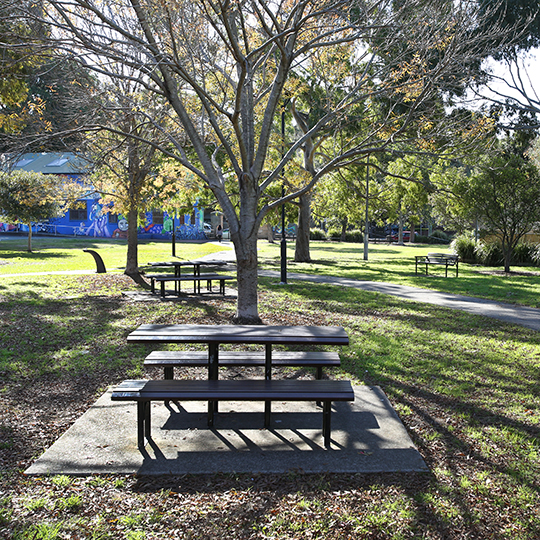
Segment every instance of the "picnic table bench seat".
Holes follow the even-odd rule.
[[[425,274],[428,275],[428,265],[441,265],[445,266],[445,277],[448,277],[448,267],[455,267],[456,273],[456,277],[458,277],[459,258],[458,255],[438,253],[428,253],[427,255],[415,256],[415,273],[418,274],[418,265],[425,265]]]
[[[260,380],[126,380],[114,389],[110,398],[114,401],[137,401],[137,430],[138,447],[143,450],[146,440],[151,440],[151,427],[150,410],[152,401],[208,401],[208,427],[214,427],[214,411],[213,402],[222,401],[310,401],[323,402],[323,435],[325,447],[330,445],[331,425],[331,404],[335,401],[354,401],[354,392],[350,381],[322,380]],[[265,413],[265,427],[269,427],[270,415]]]
[[[235,279],[233,276],[214,273],[207,273],[204,274],[176,276],[171,274],[165,274],[147,275],[151,281],[151,292],[155,294],[155,284],[160,282],[160,293],[161,297],[165,297],[166,293],[165,286],[166,282],[172,282],[180,284],[181,282],[192,281],[194,285],[194,293],[200,292],[200,282],[207,281],[207,288],[210,292],[212,289],[212,281],[219,281],[219,293],[225,295],[225,281]]]
[[[272,351],[272,366],[303,367],[316,367],[316,379],[322,379],[323,367],[340,367],[340,360],[338,352],[300,351]],[[208,353],[201,351],[152,351],[144,361],[144,367],[164,367],[164,379],[174,379],[174,367],[203,367],[208,365]],[[265,351],[219,351],[219,366],[227,367],[242,366],[250,367],[265,366]]]

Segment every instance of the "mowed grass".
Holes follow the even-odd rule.
[[[537,333],[478,317],[448,312],[441,308],[397,301],[388,297],[333,287],[297,284],[285,290],[267,278],[261,285],[261,310],[268,323],[282,322],[285,314],[287,324],[342,324],[351,336],[351,345],[342,351],[343,369],[335,375],[383,387],[434,474],[305,476],[298,473],[275,478],[256,475],[207,479],[194,491],[192,480],[161,479],[147,487],[144,480],[116,478],[72,479],[66,489],[55,486],[59,479],[22,479],[14,494],[4,499],[5,512],[21,531],[31,532],[47,525],[63,536],[98,529],[105,539],[125,533],[125,525],[149,538],[168,538],[164,529],[182,526],[183,538],[297,538],[303,534],[318,538],[357,538],[458,537],[452,530],[469,537],[490,537],[535,538],[540,533],[538,403],[540,346]],[[31,283],[16,277],[13,291],[2,290],[2,315],[12,312],[11,324],[4,324],[0,337],[13,357],[2,365],[5,395],[14,387],[51,378],[113,383],[125,376],[140,376],[146,348],[126,345],[124,336],[141,322],[228,322],[235,304],[202,305],[158,304],[150,313],[144,304],[123,302],[119,294],[122,288],[112,276],[35,278]],[[25,432],[8,425],[6,445],[25,438]],[[10,493],[13,479],[5,472],[5,493]],[[96,491],[106,504],[96,508]],[[18,414],[16,401],[10,413]]]
[[[76,271],[95,270],[96,266],[92,255],[81,251],[85,249],[95,250],[102,256],[107,272],[123,271],[126,265],[127,241],[119,239],[107,239],[83,237],[53,237],[37,236],[33,238],[32,245],[33,249],[31,253],[27,252],[27,238],[23,236],[15,236],[11,237],[1,236],[0,241],[0,274],[34,273],[60,271]],[[172,260],[172,245],[170,241],[140,240],[138,246],[138,255],[139,265],[143,266],[153,261]],[[209,242],[192,242],[186,243],[176,242],[176,258],[180,260],[189,260],[220,251],[224,248]]]
[[[384,390],[432,472],[427,474],[409,473],[339,475],[307,475],[295,470],[283,475],[227,475],[156,479],[118,476],[25,478],[14,468],[4,467],[0,475],[0,537],[12,538],[232,538],[236,539],[455,538],[535,539],[540,537],[540,333],[524,328],[431,305],[401,301],[393,297],[341,287],[293,281],[285,288],[276,279],[260,278],[259,310],[265,324],[342,325],[351,337],[351,344],[341,350],[342,366],[333,376],[351,379],[358,384],[378,385]],[[228,324],[236,308],[233,300],[146,303],[129,301],[121,292],[137,288],[125,275],[95,275],[75,276],[13,276],[0,281],[0,461],[16,448],[24,456],[36,456],[58,436],[46,433],[58,422],[43,412],[43,399],[53,399],[58,411],[70,411],[70,400],[77,401],[76,392],[60,392],[55,388],[86,388],[97,397],[107,386],[127,377],[141,377],[143,360],[149,348],[125,343],[127,334],[141,323]],[[385,246],[387,259],[369,262],[391,268],[396,260],[410,265],[410,251]],[[318,260],[335,260],[343,245],[317,246]],[[414,279],[414,265],[395,277],[394,283]],[[339,267],[342,273],[357,253],[343,254]],[[29,397],[33,388],[41,390],[34,402]],[[331,266],[316,262],[312,272]],[[480,274],[476,279],[493,280],[496,276]],[[35,435],[43,425],[43,441]]]
[[[418,276],[415,272],[415,256],[434,252],[451,253],[449,245],[437,245],[417,244],[401,246],[396,245],[370,244],[367,262],[363,257],[363,244],[328,242],[311,242],[310,251],[312,263],[294,263],[294,242],[288,242],[288,272],[292,272],[320,275],[327,275],[372,281],[379,281],[406,285],[452,293],[518,304],[533,307],[540,307],[540,267],[512,266],[510,274],[504,274],[503,267],[488,267],[459,263],[459,277],[455,279],[455,268],[449,268],[446,279],[444,267],[433,265],[428,266],[428,276],[424,274],[425,267],[418,268]],[[259,257],[262,268],[280,271],[280,242],[270,244],[265,241],[259,241]]]

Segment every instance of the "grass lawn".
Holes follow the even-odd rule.
[[[109,385],[128,377],[139,377],[147,346],[126,344],[126,335],[141,323],[228,323],[235,310],[234,301],[222,298],[184,303],[147,303],[130,301],[121,293],[137,286],[122,274],[2,277],[0,288],[0,538],[207,539],[337,539],[355,538],[504,539],[538,539],[540,535],[540,333],[490,319],[368,292],[296,281],[285,288],[269,277],[260,279],[260,313],[266,324],[343,325],[351,337],[351,346],[342,349],[342,368],[336,374],[358,382],[382,386],[432,472],[426,473],[304,475],[297,471],[282,475],[224,475],[151,478],[116,476],[26,478],[20,472],[57,439]],[[316,244],[311,265],[289,265],[290,271],[328,273],[372,279],[359,251],[345,245]],[[396,248],[381,245],[380,260],[373,251],[373,263],[389,281],[434,287],[444,282],[458,286],[462,278],[415,278],[411,255],[434,247]],[[463,265],[463,278],[482,285],[506,301],[506,289],[496,283],[504,277],[477,273],[478,269]],[[260,243],[264,266],[276,269],[275,247]],[[170,245],[165,249],[151,258],[170,258]],[[538,277],[532,275],[529,289],[534,296]]]
[[[102,256],[107,272],[123,271],[126,264],[127,241],[119,239],[107,239],[83,237],[52,237],[38,236],[32,238],[33,253],[27,253],[27,236],[6,237],[5,235],[0,238],[0,275],[22,273],[62,271],[95,270],[96,266],[92,255],[82,252],[83,248],[95,250]],[[143,266],[149,262],[155,261],[168,260],[172,258],[172,246],[170,241],[139,240],[138,253],[139,265]],[[220,251],[224,249],[212,243],[200,243],[194,242],[184,243],[176,242],[176,257],[181,260],[188,260]]]
[[[363,260],[363,244],[328,242],[311,242],[311,263],[294,263],[294,245],[291,241],[288,245],[288,271],[301,273],[321,275],[332,275],[354,279],[388,282],[501,301],[533,307],[540,307],[540,267],[511,266],[511,274],[505,274],[502,267],[485,267],[459,263],[459,278],[455,278],[455,268],[449,268],[449,278],[444,277],[444,267],[432,265],[428,268],[429,275],[425,276],[419,267],[419,274],[415,276],[415,255],[424,255],[430,252],[450,253],[449,245],[437,245],[417,244],[404,246],[376,244],[369,244],[368,262]],[[280,270],[280,243],[269,244],[265,241],[259,241],[259,256],[262,268]]]

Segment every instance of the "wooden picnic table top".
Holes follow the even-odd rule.
[[[223,266],[227,264],[227,261],[217,260],[192,260],[188,261],[173,261],[151,262],[148,263],[149,266],[158,267],[164,267],[199,266]]]
[[[129,334],[127,338],[128,342],[155,343],[170,343],[247,344],[307,344],[330,345],[349,345],[349,338],[343,327],[329,326],[277,326],[255,325],[208,325],[144,324]]]

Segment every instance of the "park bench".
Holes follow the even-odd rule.
[[[220,401],[314,401],[323,403],[323,437],[326,448],[330,445],[331,425],[331,404],[335,401],[354,401],[354,393],[350,381],[337,380],[268,380],[259,379],[251,380],[126,380],[114,389],[110,398],[114,401],[137,401],[137,434],[138,445],[141,450],[145,447],[145,440],[151,440],[151,422],[150,413],[152,401],[208,401],[208,427],[214,427],[214,410],[213,403]],[[265,411],[264,426],[269,428],[270,414]]]
[[[200,293],[200,283],[206,281],[207,283],[207,290],[212,292],[212,281],[219,281],[219,291],[223,296],[225,293],[225,281],[235,279],[234,277],[215,273],[206,273],[206,274],[178,276],[171,274],[166,274],[146,275],[151,281],[151,290],[152,294],[155,294],[155,286],[156,282],[160,284],[160,295],[164,298],[166,294],[165,284],[168,282],[173,282],[178,284],[178,295],[180,292],[180,286],[181,282],[192,281],[194,285],[194,293]]]
[[[272,356],[272,366],[299,367],[316,367],[316,379],[322,379],[323,367],[340,367],[339,353],[335,352],[297,351],[273,351]],[[164,367],[164,379],[174,379],[174,367],[201,367],[208,366],[208,353],[201,351],[152,351],[144,361],[145,368],[156,367]],[[252,367],[265,366],[265,351],[219,351],[219,367],[232,367],[237,366]]]
[[[456,277],[458,277],[458,267],[459,259],[458,255],[437,253],[429,253],[424,256],[415,256],[415,262],[416,268],[415,273],[418,274],[418,265],[425,265],[425,274],[428,275],[428,265],[440,265],[445,266],[445,277],[449,276],[448,275],[448,267],[455,267],[456,273]]]
[[[99,254],[94,250],[88,249],[83,249],[83,251],[92,255],[95,261],[97,268],[97,273],[106,273],[106,269],[103,260]]]

